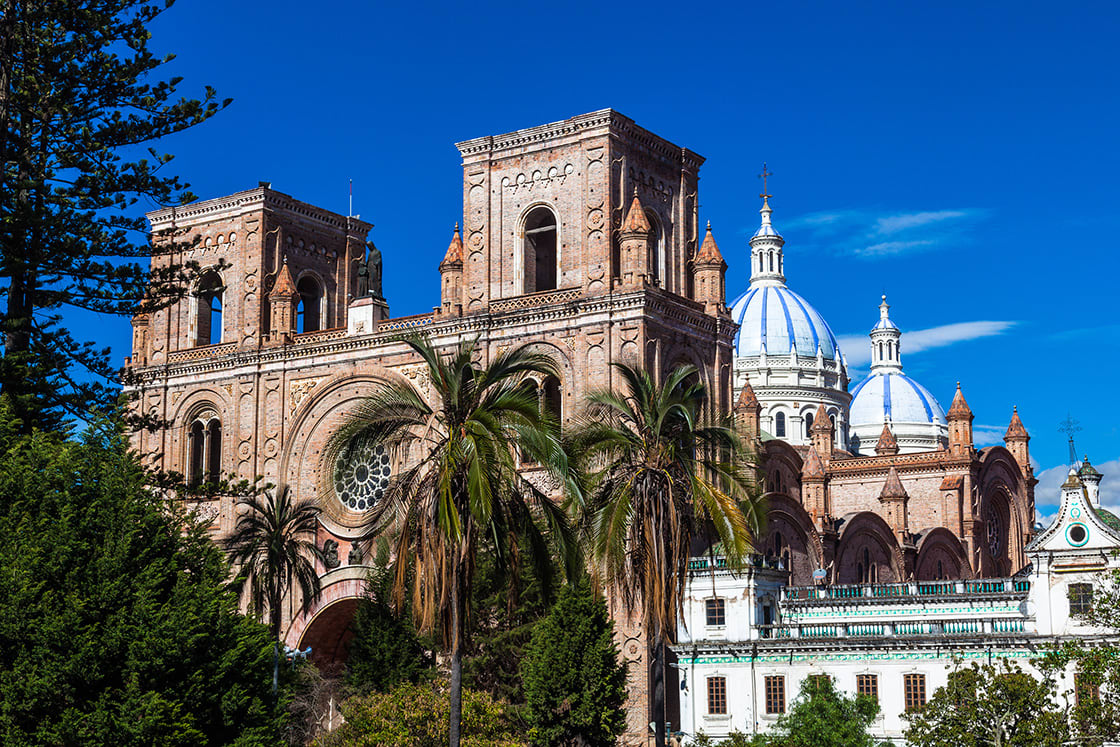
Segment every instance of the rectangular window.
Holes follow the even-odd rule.
[[[707,693],[708,715],[727,715],[727,707],[726,677],[715,676],[707,678]]]
[[[1099,684],[1079,673],[1075,675],[1074,684],[1076,706],[1079,707],[1092,703],[1099,702],[1100,698],[1099,688]]]
[[[785,697],[784,676],[777,675],[764,677],[766,712],[768,714],[780,714],[785,712]]]
[[[1068,595],[1071,615],[1084,615],[1089,613],[1092,607],[1093,587],[1092,583],[1077,583],[1071,584],[1068,588]]]
[[[705,600],[706,604],[706,625],[709,627],[721,627],[725,626],[725,600],[718,598]]]
[[[874,674],[858,674],[856,680],[857,690],[857,694],[868,696],[874,699],[878,703],[878,677]]]
[[[923,707],[926,702],[925,674],[906,674],[904,677],[904,700],[906,712]]]

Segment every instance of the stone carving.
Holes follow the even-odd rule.
[[[575,169],[571,163],[567,163],[561,168],[554,166],[549,167],[547,171],[535,170],[528,174],[523,172],[512,178],[503,176],[502,185],[509,194],[515,194],[520,191],[531,191],[536,188],[545,188],[554,184],[562,185],[569,176],[574,173]]]
[[[411,364],[400,367],[399,372],[406,378],[425,396],[429,393],[430,385],[427,366],[426,364]]]
[[[338,554],[338,542],[332,539],[326,539],[322,549],[324,566],[328,569],[333,569],[340,566],[340,560]]]
[[[289,389],[289,414],[293,414],[303,400],[325,377],[319,377],[306,379],[290,382]]]
[[[352,566],[357,565],[362,565],[363,557],[360,547],[357,543],[351,545],[349,553],[348,552],[347,564]]]

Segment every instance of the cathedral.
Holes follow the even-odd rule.
[[[1035,511],[1027,431],[1013,413],[1003,447],[975,448],[971,412],[959,386],[946,413],[932,393],[902,372],[903,337],[884,298],[868,341],[873,353],[870,376],[854,385],[835,335],[817,309],[787,286],[784,245],[764,193],[758,232],[730,260],[751,263],[751,285],[727,304],[724,255],[699,215],[698,178],[704,159],[608,109],[537,127],[461,142],[463,210],[439,267],[406,267],[439,288],[438,303],[430,313],[394,318],[380,281],[383,263],[407,263],[406,247],[378,251],[368,223],[307,204],[264,183],[240,193],[150,213],[154,267],[196,260],[203,272],[182,301],[133,319],[134,406],[170,425],[155,433],[137,432],[133,443],[151,464],[201,483],[220,474],[267,481],[319,502],[322,596],[306,613],[294,598],[286,601],[283,640],[323,661],[341,659],[367,570],[356,544],[365,512],[377,501],[402,457],[377,449],[350,456],[351,463],[326,465],[322,450],[329,435],[377,381],[402,376],[426,393],[425,368],[399,340],[402,333],[421,332],[443,347],[476,337],[484,358],[524,344],[553,358],[560,376],[536,382],[542,403],[565,421],[575,415],[588,389],[612,385],[611,362],[638,362],[658,376],[685,362],[696,366],[709,394],[710,416],[731,414],[759,453],[770,521],[757,549],[794,584],[985,578],[1012,574],[1024,565]],[[630,663],[630,743],[643,743],[648,717],[642,632],[620,619],[620,648]],[[217,536],[232,530],[236,517],[233,498],[217,496],[196,506]],[[526,463],[527,478],[554,489],[538,466]]]

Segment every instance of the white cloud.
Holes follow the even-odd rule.
[[[950,324],[906,333],[902,349],[903,353],[913,353],[953,344],[957,342],[999,335],[1016,325],[1016,321],[974,321]]]
[[[854,252],[857,256],[868,257],[894,255],[900,254],[916,248],[931,246],[937,243],[931,239],[925,239],[923,240],[899,241],[893,241],[881,242],[858,249]]]
[[[941,210],[939,211],[927,211],[901,214],[879,218],[876,222],[876,229],[879,234],[887,235],[909,229],[953,219],[968,217],[975,211],[965,210]]]
[[[1003,445],[1003,438],[1006,433],[1007,426],[990,425],[982,424],[973,424],[973,441],[978,448],[994,445]]]
[[[902,344],[902,355],[919,353],[928,350],[947,346],[960,342],[998,335],[1002,334],[1016,325],[1016,321],[974,321],[963,322],[906,332]],[[871,350],[869,339],[865,333],[861,335],[845,335],[838,338],[839,346],[844,352],[850,367],[858,367],[870,362]]]
[[[935,249],[944,245],[965,243],[968,238],[963,229],[968,222],[983,216],[985,210],[977,208],[958,208],[954,209],[929,210],[883,214],[861,209],[821,211],[802,215],[783,222],[781,227],[794,232],[801,230],[808,240],[798,240],[801,246],[816,246],[867,259],[873,259]]]

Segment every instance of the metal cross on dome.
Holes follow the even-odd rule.
[[[768,176],[772,176],[774,172],[768,172],[766,162],[763,163],[763,172],[757,176],[763,180],[763,193],[759,195],[762,199],[767,199],[771,196],[768,192],[767,181]]]

